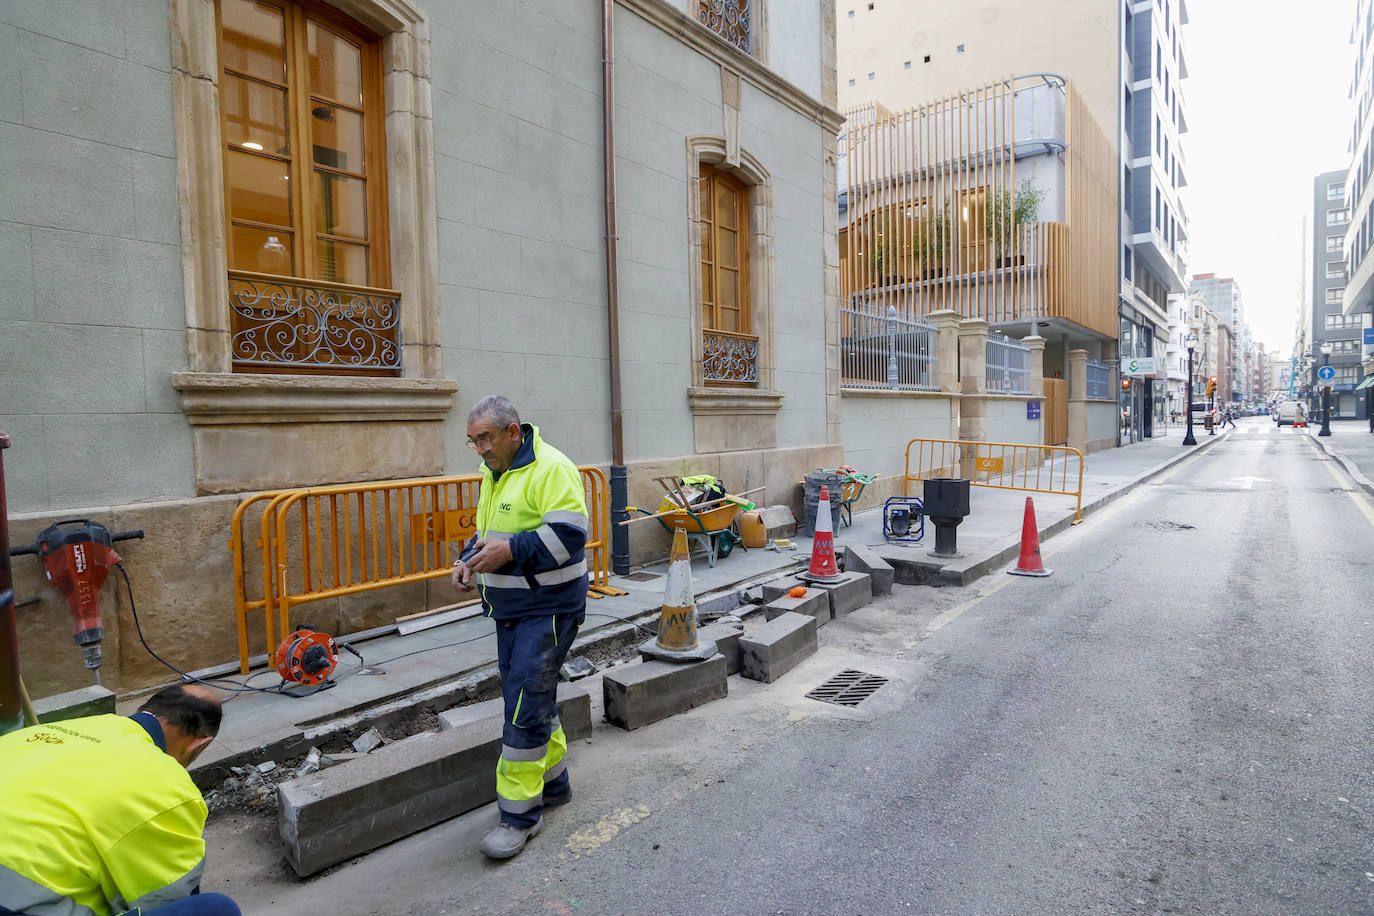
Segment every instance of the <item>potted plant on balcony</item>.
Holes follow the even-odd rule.
[[[998,267],[1024,264],[1025,254],[1019,251],[1018,239],[1024,238],[1027,229],[1036,222],[1040,205],[1046,194],[1046,190],[1033,184],[1030,179],[1025,179],[1017,187],[1014,196],[1011,191],[1005,190],[993,195],[986,209],[986,233]]]

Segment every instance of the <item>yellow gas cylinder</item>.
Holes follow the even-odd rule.
[[[762,520],[760,511],[748,511],[741,514],[739,518],[739,528],[743,545],[748,548],[761,548],[767,545],[768,541],[766,527]]]

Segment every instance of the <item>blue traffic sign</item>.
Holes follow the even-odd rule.
[[[1363,344],[1367,346],[1374,346],[1374,327],[1363,328]]]
[[[1329,381],[1335,377],[1335,369],[1330,366],[1323,366],[1318,371],[1318,377],[1324,381]]]

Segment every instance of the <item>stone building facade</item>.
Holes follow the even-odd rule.
[[[0,306],[0,425],[14,440],[5,460],[12,537],[27,541],[53,520],[79,515],[148,535],[124,550],[144,628],[168,660],[192,670],[234,657],[229,520],[243,494],[263,489],[472,472],[477,463],[464,442],[467,406],[485,394],[503,392],[578,464],[606,466],[612,457],[602,65],[603,10],[611,9],[621,417],[631,503],[657,502],[657,473],[717,473],[733,487],[767,485],[769,502],[794,502],[805,470],[841,463],[835,153],[837,131],[833,1],[699,0],[185,0],[88,4],[61,16],[47,2],[20,0],[0,12],[0,266],[10,291]],[[87,683],[60,598],[43,584],[34,563],[18,563],[16,594],[43,598],[17,615],[27,681],[38,696]],[[449,600],[436,588],[328,600],[312,610],[312,623],[342,634]],[[105,684],[132,690],[167,676],[133,638],[128,603],[107,589]],[[650,558],[662,545],[636,534],[634,560]]]

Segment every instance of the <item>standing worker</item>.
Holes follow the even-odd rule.
[[[541,439],[537,427],[521,423],[516,407],[505,397],[488,395],[471,408],[467,424],[467,442],[483,459],[475,538],[455,564],[450,577],[456,591],[477,588],[487,614],[496,621],[498,660],[504,703],[503,744],[496,774],[500,823],[481,840],[480,851],[494,860],[514,857],[542,828],[542,810],[572,800],[566,765],[567,739],[557,719],[556,692],[560,670],[585,615],[587,580],[584,547],[589,523],[584,488],[578,469],[567,457]]]
[[[99,914],[105,916],[138,909],[144,916],[238,916],[240,909],[224,894],[199,894],[205,854],[206,803],[185,769],[218,733],[221,706],[206,687],[178,684],[154,693],[133,716],[100,715],[29,727],[0,737],[0,785],[4,785],[0,832],[0,914]]]

